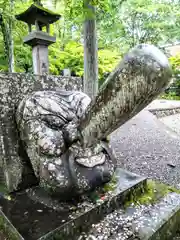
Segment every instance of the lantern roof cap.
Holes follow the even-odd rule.
[[[34,3],[28,9],[21,13],[17,15],[16,14],[16,19],[27,23],[28,24],[35,25],[35,22],[38,21],[41,26],[45,26],[47,24],[51,24],[59,20],[61,16],[62,15],[57,14],[50,10],[45,8],[44,7]]]

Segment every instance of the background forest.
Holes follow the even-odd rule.
[[[105,75],[111,71],[122,56],[128,49],[139,43],[151,43],[160,46],[180,40],[180,1],[166,0],[93,0],[91,3],[96,9],[97,36],[98,42],[98,68],[99,80],[103,81]],[[62,15],[61,19],[51,28],[51,34],[55,34],[58,41],[49,48],[50,69],[50,73],[56,75],[61,75],[63,69],[67,68],[71,69],[73,75],[78,76],[83,76],[83,21],[87,14],[84,7],[83,0],[58,0],[54,1],[47,0],[42,2],[44,6]],[[30,47],[23,44],[23,37],[27,35],[28,30],[26,24],[20,22],[15,19],[15,15],[18,14],[28,8],[30,4],[37,1],[23,0],[0,0],[0,72],[32,72],[32,60]],[[176,74],[180,65],[180,56],[171,58]]]

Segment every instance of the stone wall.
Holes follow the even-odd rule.
[[[167,108],[163,109],[164,108],[158,109],[150,109],[149,111],[154,114],[157,118],[161,118],[166,117],[171,115],[180,114],[180,107],[175,107],[171,108]]]
[[[0,178],[1,184],[5,185],[8,189],[10,191],[20,188],[27,187],[30,182],[36,181],[35,177],[32,170],[30,162],[28,158],[21,142],[18,136],[18,132],[16,126],[15,118],[15,114],[16,108],[20,100],[22,100],[24,96],[33,91],[40,90],[44,89],[55,90],[59,88],[67,90],[71,90],[82,91],[82,79],[73,77],[51,76],[41,76],[26,74],[14,73],[12,74],[0,74]]]

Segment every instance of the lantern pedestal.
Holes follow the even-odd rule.
[[[48,46],[56,42],[56,38],[55,37],[50,35],[50,25],[60,19],[60,14],[56,14],[47,9],[46,9],[40,5],[34,4],[32,4],[26,11],[16,16],[17,19],[24,22],[28,23],[29,35],[24,38],[24,43],[32,47],[32,51],[33,63],[34,74],[39,75],[48,74],[49,70],[48,51]],[[36,30],[32,30],[32,29],[33,24],[34,25]],[[45,27],[46,32],[42,30]]]

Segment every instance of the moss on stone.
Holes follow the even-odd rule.
[[[151,180],[147,180],[147,185],[144,190],[145,190],[144,193],[139,195],[140,196],[132,195],[130,199],[126,202],[125,207],[129,207],[132,203],[136,205],[141,205],[141,204],[145,205],[148,204],[152,204],[156,202],[161,198],[168,194],[168,193],[173,192],[180,193],[180,190],[175,189],[175,188],[159,182],[157,181]]]
[[[0,193],[4,193],[2,194],[7,193],[8,193],[8,189],[7,188],[4,184],[0,184]]]
[[[110,182],[104,185],[102,189],[105,193],[106,192],[113,191],[117,186],[117,178],[114,174]]]
[[[5,239],[8,240],[19,240],[21,239],[20,236],[12,226],[10,226],[10,223],[9,223],[5,220],[3,216],[0,216],[0,235],[6,236],[5,237]]]

